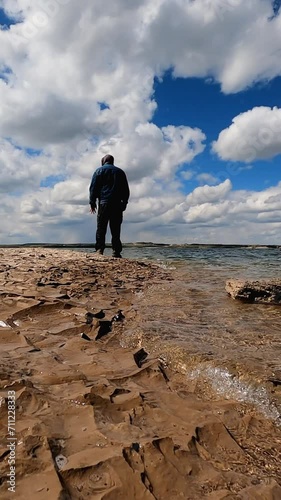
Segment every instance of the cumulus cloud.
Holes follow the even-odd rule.
[[[191,180],[194,176],[195,175],[195,171],[193,170],[187,169],[189,170],[184,170],[180,172],[180,175],[182,179],[187,181]]]
[[[127,239],[139,239],[150,231],[142,229],[142,221],[149,219],[154,232],[162,222],[161,240],[175,235],[174,221],[184,224],[208,221],[208,213],[217,220],[232,192],[231,184],[228,179],[216,186],[201,186],[187,197],[183,195],[182,182],[196,178],[191,162],[204,150],[206,137],[203,131],[195,127],[167,125],[159,128],[152,122],[157,105],[154,96],[154,81],[172,68],[174,77],[210,77],[219,82],[224,93],[237,92],[259,80],[272,78],[280,74],[279,51],[281,44],[281,16],[273,17],[271,0],[253,0],[247,3],[240,0],[116,0],[112,2],[85,0],[81,3],[70,0],[0,0],[0,7],[19,22],[0,32],[1,53],[0,58],[0,165],[2,176],[1,212],[4,218],[0,236],[4,244],[9,237],[13,241],[84,241],[88,239],[90,218],[87,214],[88,187],[93,170],[99,165],[101,156],[109,151],[115,155],[117,164],[126,169],[132,188],[132,198],[127,215]],[[233,140],[220,136],[213,149],[223,158],[234,157]],[[201,174],[200,183],[216,184],[215,178]],[[272,140],[265,151],[276,150],[277,144]],[[29,148],[38,149],[35,155]]]
[[[186,225],[186,230],[182,232],[177,241],[184,242],[188,241],[230,244],[237,243],[237,236],[240,243],[249,244],[261,243],[266,244],[279,244],[279,235],[281,227],[281,181],[277,186],[271,187],[261,192],[233,191],[231,182],[228,180],[216,186],[204,186],[196,188],[192,194],[181,200],[162,216],[153,221],[155,225],[157,221],[166,225],[172,236],[179,225]]]
[[[193,192],[186,197],[186,202],[191,205],[195,205],[202,204],[206,202],[217,202],[226,197],[232,187],[232,185],[229,179],[226,179],[224,182],[215,186],[204,185],[204,186],[196,188]]]
[[[40,186],[40,182],[47,176],[60,173],[60,167],[59,162],[45,154],[31,154],[21,149],[14,146],[10,141],[0,138],[0,163],[1,175],[0,192],[8,192],[12,194],[29,189],[38,189]]]
[[[65,141],[78,136],[83,130],[96,134],[102,120],[104,130],[108,127],[125,135],[137,125],[151,119],[156,105],[152,98],[154,77],[173,67],[175,76],[212,76],[220,82],[225,92],[235,92],[248,86],[258,79],[271,78],[280,74],[279,53],[281,42],[281,19],[279,15],[270,21],[272,6],[270,0],[255,0],[246,3],[241,0],[199,0],[193,1],[139,0],[133,3],[128,0],[108,2],[84,0],[83,5],[72,0],[50,0],[46,2],[32,2],[28,0],[2,0],[2,5],[10,15],[21,16],[22,22],[0,32],[1,53],[0,65],[8,67],[10,72],[6,76],[9,84],[2,80],[0,87],[1,108],[0,121],[2,134],[8,137],[12,133],[20,143],[34,146]],[[106,114],[98,107],[99,102],[108,104],[109,108]]]
[[[281,109],[276,107],[273,108],[261,106],[240,114],[234,118],[229,128],[223,130],[219,135],[218,139],[213,144],[213,151],[218,154],[221,159],[225,160],[240,161],[248,163],[256,160],[269,159],[281,153]]]
[[[202,173],[197,175],[196,178],[200,183],[201,184],[206,184],[204,183],[210,184],[214,184],[218,182],[218,178],[211,174],[206,172],[207,173]]]

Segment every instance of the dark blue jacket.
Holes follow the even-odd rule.
[[[90,192],[89,202],[91,206],[95,206],[97,198],[100,204],[109,203],[118,207],[121,206],[123,210],[125,210],[130,194],[127,178],[125,172],[121,169],[113,165],[107,163],[96,170],[93,175],[89,190]]]

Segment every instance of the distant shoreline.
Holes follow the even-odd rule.
[[[138,242],[134,243],[124,243],[123,246],[125,248],[136,248],[134,247],[143,248],[159,247],[174,248],[234,248],[257,249],[281,249],[281,245],[274,245],[252,244],[211,244],[207,243],[175,244],[162,243],[144,242]],[[25,243],[23,244],[0,244],[0,248],[95,248],[95,244],[91,243],[75,243],[71,244],[49,243]],[[111,247],[110,245],[106,245],[107,249]]]

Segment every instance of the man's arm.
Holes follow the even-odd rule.
[[[125,173],[123,171],[123,182],[122,195],[122,199],[123,211],[125,211],[127,206],[128,201],[130,196],[130,192],[128,183],[127,178]]]
[[[91,212],[94,213],[95,213],[96,209],[96,201],[99,196],[100,188],[100,181],[99,177],[96,172],[93,175],[89,190],[89,203],[91,208]]]

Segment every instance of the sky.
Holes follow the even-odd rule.
[[[95,241],[96,219],[89,211],[88,192],[92,175],[105,154],[114,154],[116,165],[125,170],[130,184],[131,194],[122,229],[123,242],[148,241],[170,243],[281,244],[281,17],[279,0],[111,0],[84,0],[80,2],[73,0],[0,0],[0,191],[0,244],[33,243],[91,243]]]

